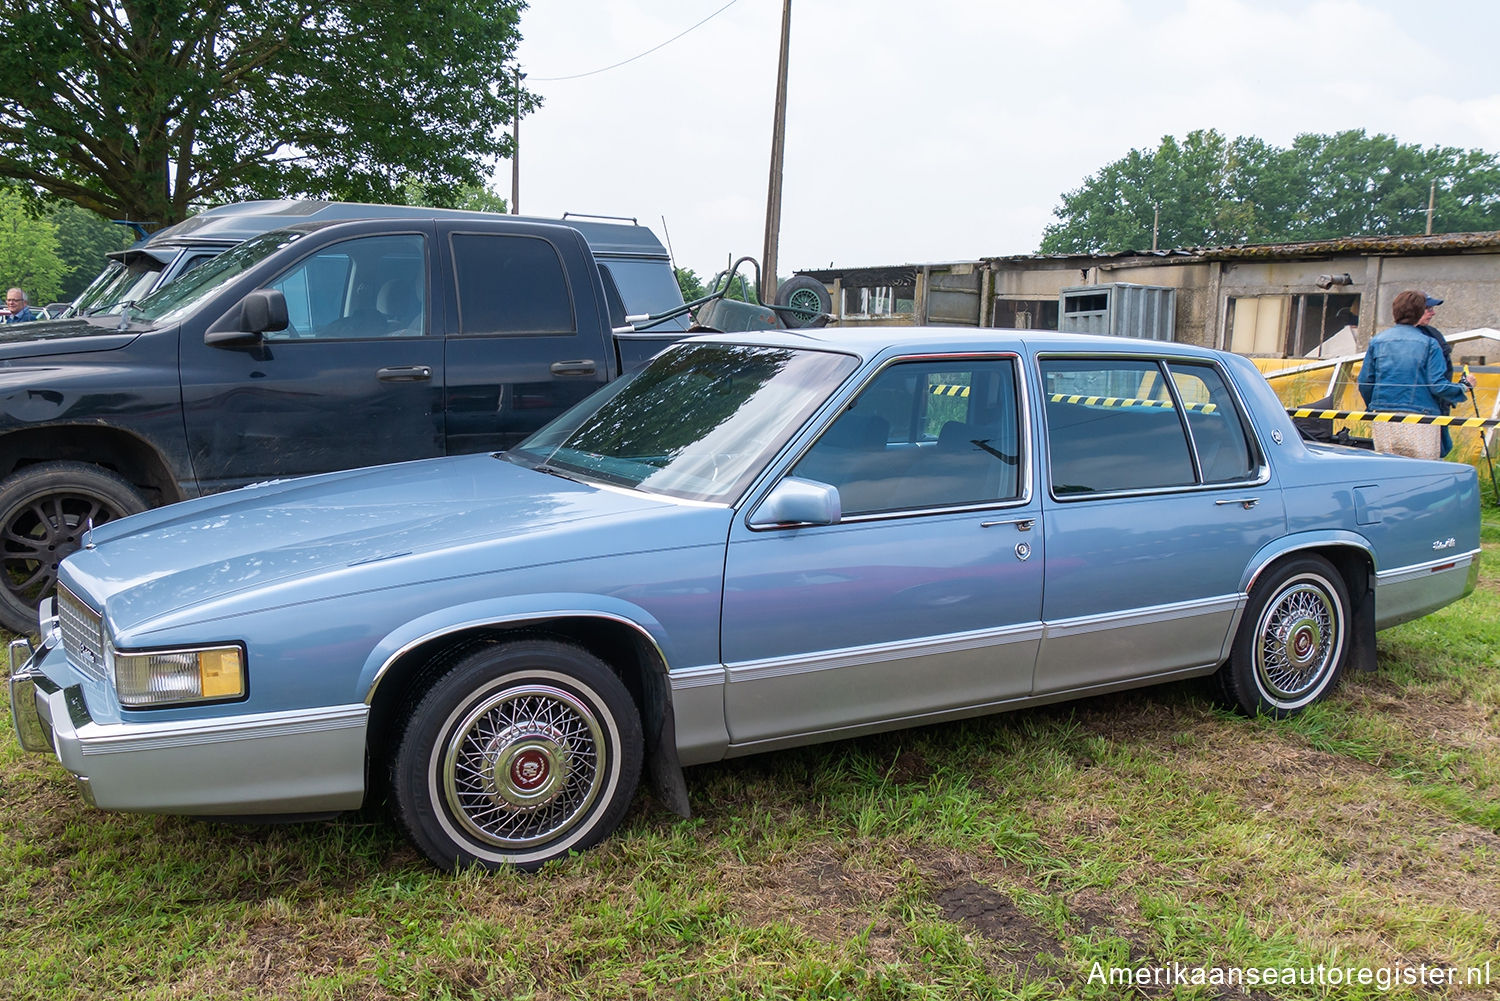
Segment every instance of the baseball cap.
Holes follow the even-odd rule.
[[[1425,308],[1433,308],[1442,304],[1444,300],[1427,295],[1425,298]]]

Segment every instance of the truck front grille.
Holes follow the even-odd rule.
[[[100,680],[105,678],[104,643],[101,615],[60,584],[58,589],[57,604],[60,627],[64,649],[71,663],[80,670]]]

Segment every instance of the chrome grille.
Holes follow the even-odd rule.
[[[57,608],[64,649],[73,665],[82,671],[102,680],[105,674],[104,661],[104,644],[101,616],[66,588],[59,585],[57,597]]]

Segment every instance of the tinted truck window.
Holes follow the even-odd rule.
[[[577,331],[572,302],[562,262],[552,244],[540,238],[479,234],[454,234],[451,239],[458,303],[460,335],[551,334],[572,334]]]

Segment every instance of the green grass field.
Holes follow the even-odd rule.
[[[84,806],[56,762],[18,750],[5,710],[0,717],[0,999],[74,1001],[83,997],[175,999],[306,998],[624,999],[629,998],[1492,998],[1500,987],[1500,517],[1487,508],[1481,587],[1461,604],[1380,635],[1378,673],[1349,675],[1329,701],[1286,723],[1243,719],[1216,708],[1207,681],[689,769],[695,820],[678,820],[641,795],[618,835],[594,851],[529,875],[436,873],[375,813],[325,823],[263,828],[100,813]]]

